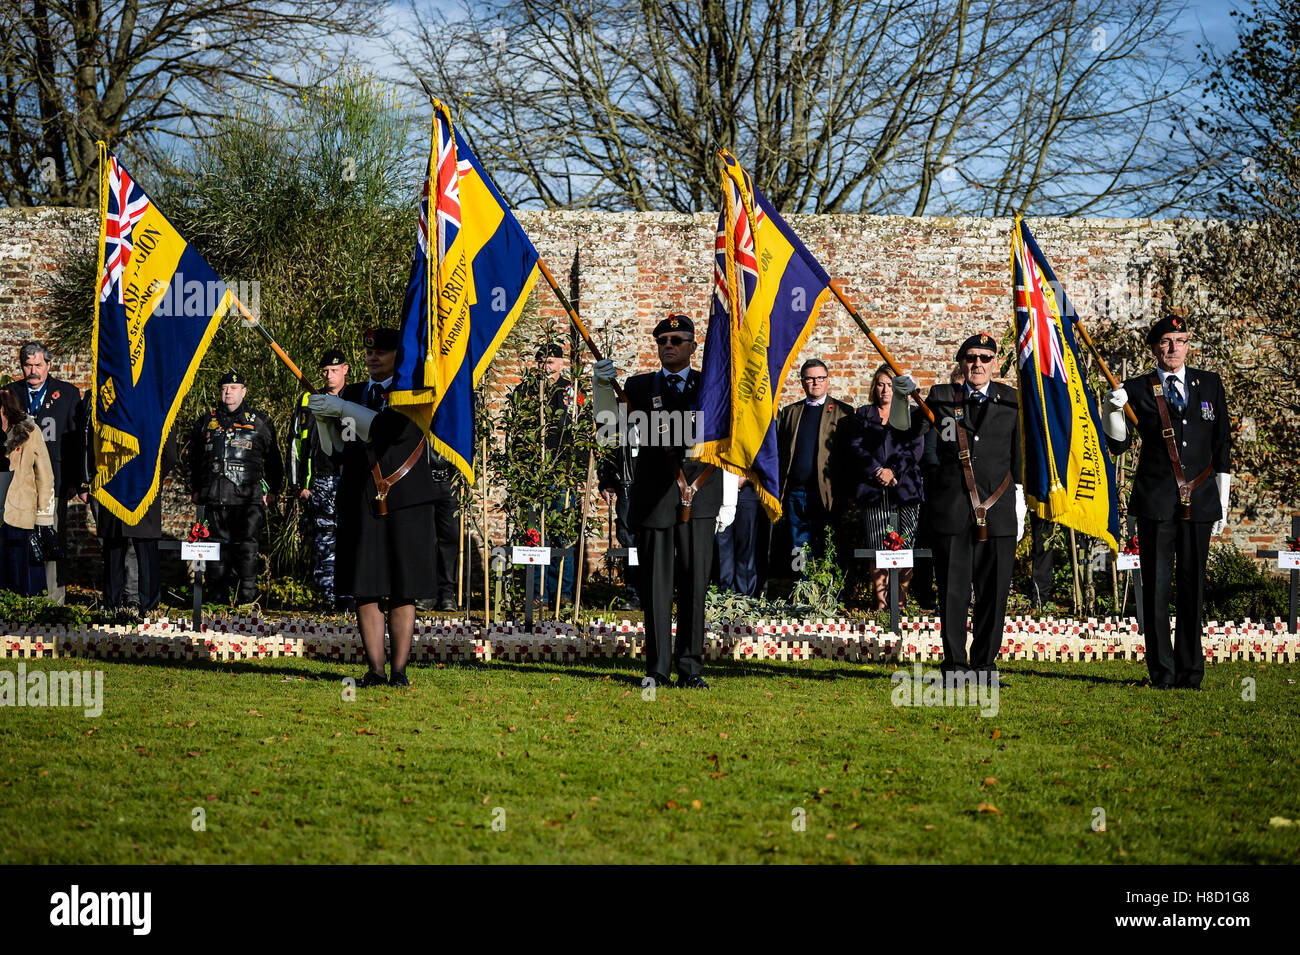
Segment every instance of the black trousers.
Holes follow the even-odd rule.
[[[1050,598],[1053,590],[1054,564],[1054,550],[1050,543],[1052,523],[1031,513],[1029,517],[1032,537],[1031,552],[1032,580],[1034,603],[1040,606]]]
[[[636,530],[636,542],[641,580],[639,588],[646,614],[646,641],[647,675],[665,683],[675,668],[683,679],[701,675],[707,587],[711,575],[716,520],[711,517],[678,523],[672,528]],[[672,612],[675,593],[677,606],[677,634],[675,649],[672,638]]]
[[[973,526],[960,535],[933,534],[934,567],[937,586],[944,654],[943,669],[996,669],[996,658],[1000,648],[1016,544],[1015,536],[991,536],[984,542],[977,541]],[[973,639],[968,660],[966,648],[967,610],[974,585]]]
[[[265,522],[265,507],[260,504],[206,505],[205,512],[211,540],[222,543],[220,561],[209,563],[205,570],[205,585],[210,591],[221,592],[233,585],[237,586],[236,603],[250,603],[257,598],[257,565],[259,536]]]
[[[460,546],[459,511],[457,498],[450,494],[446,497],[434,500],[433,505],[435,534],[437,591],[439,600],[456,598],[456,576]]]
[[[1152,684],[1195,688],[1200,686],[1204,671],[1204,659],[1201,639],[1205,576],[1212,523],[1181,520],[1161,521],[1138,519],[1139,552],[1143,591],[1146,659]],[[1171,578],[1177,573],[1176,641],[1172,643],[1168,610],[1171,594]]]
[[[143,613],[159,607],[161,586],[160,571],[159,540],[118,537],[105,539],[102,544],[105,567],[104,588],[104,602],[107,609],[115,609],[122,606],[126,584],[126,558],[128,545],[132,545],[137,556],[139,608]]]

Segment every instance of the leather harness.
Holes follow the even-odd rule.
[[[976,536],[978,541],[987,541],[987,511],[993,507],[1010,485],[1012,476],[1009,469],[999,485],[987,499],[980,501],[974,476],[968,439],[964,422],[965,415],[964,398],[959,390],[956,400],[954,412],[959,450],[958,458],[961,463],[976,522]],[[992,400],[991,394],[987,400]]]
[[[426,446],[426,439],[422,437],[402,465],[394,472],[386,477],[382,474],[378,461],[371,446],[367,443],[366,450],[371,463],[372,473],[377,491],[375,499],[378,503],[378,512],[381,517],[388,514],[386,500],[387,495],[393,486],[406,476],[422,456]]]
[[[1162,433],[1175,480],[1179,490],[1180,517],[1186,520],[1190,519],[1190,505],[1191,493],[1213,473],[1211,464],[1198,476],[1191,481],[1187,481],[1179,452],[1159,371],[1152,371],[1152,391],[1163,429]],[[1187,399],[1190,403],[1190,394]]]

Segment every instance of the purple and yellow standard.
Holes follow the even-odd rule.
[[[1074,328],[1077,315],[1027,227],[1017,214],[1013,227],[1011,257],[1014,311],[1018,345],[1019,390],[1024,470],[1024,488],[1028,507],[1040,517],[1100,539],[1115,552],[1120,534],[1118,501],[1113,463],[1105,446],[1097,401],[1084,376]]]
[[[433,447],[473,482],[473,392],[501,343],[516,322],[537,277],[538,254],[440,102],[435,102],[430,155],[421,203],[417,242],[402,314],[396,370],[388,398],[390,406],[411,418],[427,434]]]
[[[91,406],[95,469],[90,493],[112,514],[131,526],[139,522],[158,493],[162,451],[166,438],[220,322],[232,302],[232,293],[198,252],[185,241],[120,162],[100,143],[100,236],[93,338],[94,376]]]
[[[721,151],[723,207],[720,215],[715,247],[715,283],[704,353],[696,454],[700,459],[750,479],[767,513],[774,519],[781,515],[781,497],[775,417],[782,384],[814,327],[818,313],[829,293],[830,277],[757,188],[730,152]]]

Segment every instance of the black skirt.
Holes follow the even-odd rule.
[[[340,522],[340,532],[346,528],[348,533],[340,533],[336,558],[336,586],[340,592],[349,592],[358,599],[384,597],[401,602],[437,597],[434,508],[432,503],[417,504],[389,512],[386,516],[376,516],[364,495],[357,495],[346,504],[351,509],[350,520]]]

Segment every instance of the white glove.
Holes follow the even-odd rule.
[[[618,403],[613,388],[617,375],[617,369],[612,359],[604,358],[593,365],[593,404],[597,433],[597,443],[604,447],[618,447],[622,437],[619,426]]]
[[[731,525],[735,519],[739,485],[739,476],[729,471],[723,469],[723,491],[722,502],[715,523],[715,533],[721,533]]]
[[[1108,393],[1103,428],[1108,437],[1116,441],[1124,441],[1127,436],[1127,426],[1124,410],[1129,398],[1125,389],[1120,388]]]
[[[1019,541],[1024,537],[1025,522],[1027,511],[1027,506],[1023,490],[1023,485],[1015,484],[1016,498],[1016,512],[1018,529],[1017,530],[1017,541]]]
[[[316,424],[321,450],[325,455],[331,456],[337,451],[342,449],[342,437],[338,420],[333,418],[317,417]]]
[[[309,396],[308,407],[318,418],[337,419],[345,432],[350,430],[355,436],[364,441],[369,439],[371,426],[378,413],[360,404],[343,400],[336,395],[317,395]]]
[[[1231,473],[1216,473],[1214,476],[1221,505],[1221,518],[1212,525],[1212,536],[1217,536],[1222,533],[1226,525],[1226,520],[1229,510],[1229,503],[1231,480]]]
[[[900,375],[892,379],[893,400],[891,402],[889,425],[897,430],[905,431],[909,429],[911,424],[911,412],[908,398],[916,389],[916,385],[913,379],[907,375]]]

